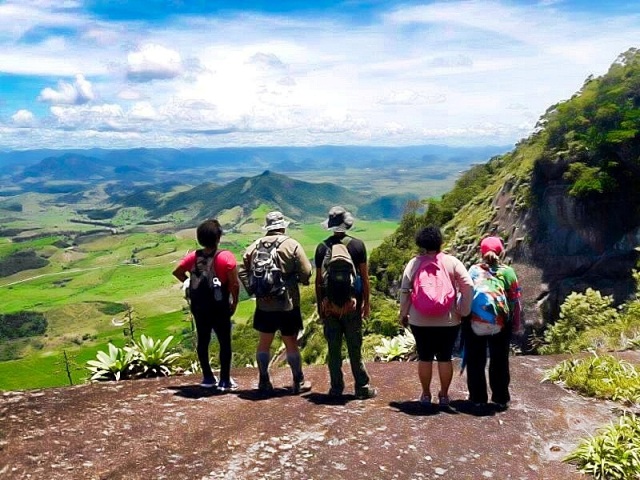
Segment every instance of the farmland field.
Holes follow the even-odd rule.
[[[122,347],[127,340],[123,332],[127,305],[132,309],[136,335],[143,333],[154,338],[174,335],[177,343],[190,332],[191,324],[179,283],[170,275],[175,263],[189,250],[197,248],[193,228],[172,233],[151,232],[92,235],[72,245],[66,246],[64,235],[53,235],[18,243],[0,240],[0,253],[4,259],[17,251],[32,250],[47,258],[49,264],[40,268],[23,270],[0,279],[0,314],[30,311],[43,313],[47,321],[47,329],[44,335],[0,342],[0,352],[5,360],[0,362],[0,390],[25,389],[69,385],[64,359],[66,352],[73,384],[83,382],[87,378],[86,361],[93,358],[98,350],[105,350],[109,342]],[[370,222],[358,220],[351,234],[364,240],[370,251],[395,229],[398,223],[390,221]],[[311,259],[316,245],[329,234],[319,223],[292,226],[288,233],[300,242]],[[257,222],[242,233],[232,233],[223,236],[221,247],[232,250],[238,259],[246,246],[262,234]],[[234,318],[237,323],[243,323],[250,319],[253,312],[253,301],[245,296]]]

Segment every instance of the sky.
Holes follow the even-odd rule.
[[[356,145],[397,146],[433,144],[459,146],[510,145],[529,135],[546,108],[577,93],[589,75],[601,76],[624,50],[640,46],[640,3],[635,0],[440,1],[352,0],[337,1],[247,0],[0,0],[0,150],[18,150],[38,148],[90,148]]]

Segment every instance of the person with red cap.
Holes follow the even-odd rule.
[[[467,370],[467,384],[469,392],[469,400],[478,407],[485,407],[488,401],[487,384],[485,373],[487,361],[487,349],[489,353],[489,385],[491,389],[491,401],[497,410],[506,410],[511,399],[509,391],[510,377],[509,364],[510,341],[512,333],[521,333],[521,306],[520,301],[521,291],[516,274],[513,268],[503,263],[504,246],[502,240],[496,236],[488,236],[480,242],[481,262],[471,267],[469,272],[474,284],[474,295],[470,315],[463,324],[464,357]]]

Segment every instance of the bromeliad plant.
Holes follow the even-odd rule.
[[[382,345],[375,347],[375,351],[382,361],[388,362],[396,360],[402,361],[410,359],[408,358],[415,353],[415,339],[410,330],[406,329],[403,333],[392,338],[382,338]]]
[[[91,381],[105,381],[112,380],[119,381],[120,379],[129,378],[134,368],[133,362],[134,358],[133,352],[115,346],[109,342],[108,347],[108,353],[99,350],[96,355],[97,359],[87,361],[88,369],[92,372]]]
[[[640,417],[634,414],[626,414],[620,417],[618,421],[601,430],[599,434],[581,443],[565,460],[576,464],[581,472],[592,475],[595,479],[610,480],[617,479],[621,480],[638,478],[640,470]]]
[[[92,372],[91,381],[100,381],[117,380],[138,377],[168,376],[174,372],[174,363],[180,358],[180,354],[167,351],[174,336],[170,336],[163,340],[155,340],[142,334],[139,341],[134,341],[132,346],[121,348],[109,343],[108,352],[98,351],[95,360],[88,360],[88,369]]]
[[[618,479],[636,479],[640,470],[640,417],[631,411],[622,415],[617,422],[603,429],[595,436],[583,441],[565,460],[577,465],[580,471],[601,480]],[[633,365],[609,355],[595,356],[590,358],[565,360],[545,374],[544,380],[562,383],[567,387],[589,396],[614,400],[636,408],[640,403],[640,373]]]
[[[173,373],[173,364],[180,358],[180,354],[168,352],[168,347],[174,337],[170,336],[163,341],[159,340],[155,340],[142,334],[139,341],[134,341],[132,347],[124,347],[124,349],[132,353],[136,370],[136,375],[146,377],[168,376]]]

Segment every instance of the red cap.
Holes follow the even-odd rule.
[[[504,248],[502,241],[499,237],[491,236],[492,237],[487,237],[481,241],[480,246],[482,256],[486,255],[490,251],[492,251],[498,255],[499,255],[503,252]]]

